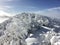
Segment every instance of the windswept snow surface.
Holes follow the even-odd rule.
[[[11,17],[8,19],[0,23],[0,45],[60,45],[60,22],[45,16],[37,15],[39,14],[29,13],[22,13],[20,14],[19,14],[15,16]],[[1,18],[1,20],[2,20],[2,19]],[[53,22],[53,20],[54,20],[54,21]]]

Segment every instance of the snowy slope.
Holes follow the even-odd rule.
[[[60,44],[59,41],[60,43],[60,25],[57,24],[60,24],[60,22],[58,21],[52,21],[55,20],[45,16],[42,16],[37,14],[31,13],[22,13],[20,14],[19,14],[8,19],[4,21],[2,22],[4,23],[0,23],[0,45],[56,45]],[[4,18],[5,18],[5,17],[4,16]],[[2,20],[2,19],[1,18],[1,20]]]
[[[8,20],[8,18],[0,18],[0,23],[5,22],[3,21]]]
[[[0,10],[0,23],[4,22],[4,21],[9,19],[11,17],[15,15],[12,15],[6,12]]]

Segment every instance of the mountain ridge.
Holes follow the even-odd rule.
[[[60,22],[52,21],[55,20],[48,17],[44,16],[37,15],[39,14],[29,13],[22,13],[20,14],[19,14],[15,16],[11,17],[7,20],[2,23],[0,23],[0,34],[1,32],[0,36],[1,34],[0,39],[0,45],[1,45],[3,41],[3,45],[38,45],[42,44],[40,45],[52,45],[53,44],[54,45],[55,43],[55,42],[53,43],[49,40],[51,40],[53,36],[59,37],[56,35],[60,35],[59,32],[60,34],[59,30],[60,32],[60,25],[57,24],[60,24]],[[31,41],[31,40],[28,39],[36,40],[32,42]],[[29,43],[28,41],[27,43],[27,40],[30,41],[30,44]],[[33,34],[31,37],[30,34]],[[58,28],[58,33],[57,31]],[[8,40],[7,42],[5,41]],[[6,43],[9,42],[11,43]],[[57,38],[55,39],[57,40]],[[59,41],[55,41],[57,42]],[[54,41],[54,40],[53,39],[53,41]]]

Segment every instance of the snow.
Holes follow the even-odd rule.
[[[52,36],[52,38],[50,40],[52,45],[59,45],[60,43],[60,36]]]
[[[36,44],[40,42],[35,38],[28,38],[26,39],[27,45],[32,45],[34,42]]]
[[[29,37],[33,36],[35,34],[30,34]]]
[[[0,18],[0,23],[1,23],[9,19],[10,18]]]
[[[14,16],[14,15],[1,10],[0,11],[0,23],[1,23],[9,19],[9,18]]]
[[[52,30],[53,32],[54,28],[50,28],[45,26],[41,26],[46,29],[51,30]]]
[[[60,26],[58,25],[54,25],[54,27],[60,28]]]
[[[57,25],[57,22],[56,25],[52,23],[53,21],[49,20],[50,19],[44,16],[41,16],[36,14],[30,14],[30,13],[22,13],[22,14],[19,14],[10,18],[2,18],[2,17],[0,17],[0,34],[1,36],[0,36],[0,45],[60,45],[60,32],[57,33],[57,32],[54,31],[54,30],[59,30],[60,31],[60,27],[59,27],[60,25]],[[5,16],[8,16],[8,14],[7,14],[5,12],[3,13],[1,12],[2,15],[0,15],[4,17],[4,14],[6,14]],[[55,28],[54,25],[55,25]],[[34,16],[32,17],[32,16]],[[59,23],[60,24],[60,22]],[[51,21],[51,22],[50,22]],[[55,22],[54,22],[55,23]]]
[[[60,42],[57,42],[52,45],[60,45]]]

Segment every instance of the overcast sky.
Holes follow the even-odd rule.
[[[41,13],[39,14],[51,16],[53,15],[54,17],[58,16],[56,17],[60,18],[60,0],[0,0],[0,12],[1,10],[6,12],[13,13],[26,12],[32,12]]]

